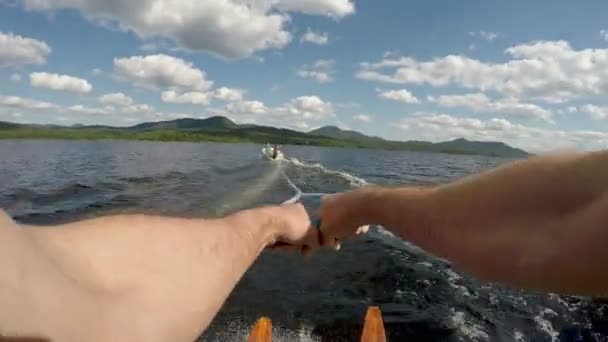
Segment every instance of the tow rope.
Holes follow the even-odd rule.
[[[281,175],[285,180],[290,187],[295,191],[295,195],[291,198],[283,202],[282,205],[294,204],[300,201],[304,197],[322,197],[328,194],[326,193],[307,193],[302,191],[299,187],[294,184],[291,180],[285,173],[281,171]],[[320,234],[321,219],[319,218],[314,221],[314,226],[319,233],[319,243],[322,244],[322,238]]]
[[[281,172],[282,177],[283,177],[289,186],[294,190],[295,194],[293,197],[287,200],[282,203],[284,205],[291,204],[299,202],[302,198],[303,197],[321,197],[326,195],[326,193],[308,193],[304,192],[292,182],[290,178],[283,172]]]

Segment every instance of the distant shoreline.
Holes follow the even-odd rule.
[[[308,133],[266,126],[238,125],[226,118],[220,117],[214,117],[205,119],[181,119],[170,121],[145,123],[129,127],[87,126],[75,127],[30,125],[0,122],[0,139],[53,139],[76,140],[97,140],[108,139],[112,140],[196,142],[242,143],[295,145],[405,151],[416,151],[423,152],[517,158],[530,156],[527,152],[499,142],[484,142],[461,139],[436,143],[421,141],[393,141],[367,136],[355,131],[345,131],[333,126],[326,126]]]
[[[107,140],[112,141],[136,141],[159,142],[208,142],[233,144],[240,143],[249,143],[263,145],[268,141],[254,141],[230,137],[214,136],[192,134],[197,137],[190,139],[189,137],[172,139],[167,136],[156,138],[144,133],[128,134],[93,134],[89,135],[73,134],[63,134],[54,132],[50,134],[44,134],[47,132],[37,132],[33,134],[21,132],[0,131],[0,141],[5,140],[62,140],[85,141]],[[476,155],[494,157],[505,157],[498,155],[487,155],[464,151],[429,151],[418,149],[404,149],[392,148],[394,149],[376,147],[356,146],[356,144],[332,144],[300,143],[298,142],[288,143],[283,142],[279,144],[286,144],[298,146],[312,146],[323,147],[350,148],[372,150],[401,151],[450,154],[455,155]]]

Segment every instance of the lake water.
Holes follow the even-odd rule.
[[[260,158],[261,146],[250,144],[174,143],[111,141],[0,141],[0,206],[20,222],[35,224],[50,224],[114,213],[137,212],[186,216],[220,216],[239,209],[280,202],[292,196],[292,192],[281,176],[282,171],[306,192],[336,192],[354,188],[363,184],[441,184],[509,161],[498,158],[405,152],[285,146],[287,159],[277,164]],[[379,229],[373,229],[369,234],[345,242],[340,252],[322,252],[308,259],[274,252],[265,252],[243,278],[208,330],[201,337],[201,341],[243,341],[256,318],[266,315],[273,320],[275,341],[357,341],[367,305],[379,305],[382,309],[390,341],[484,341],[604,341],[608,332],[608,307],[599,301],[515,291],[474,279]],[[318,203],[311,199],[305,203],[313,214]]]

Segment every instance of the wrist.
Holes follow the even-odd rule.
[[[250,209],[244,210],[231,215],[228,218],[232,226],[236,227],[242,235],[246,236],[250,239],[264,246],[271,244],[276,240],[277,232],[275,221],[275,216],[271,207],[261,207],[263,208]]]

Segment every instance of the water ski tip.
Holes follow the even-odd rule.
[[[248,339],[248,342],[272,342],[272,324],[270,318],[263,317],[258,320],[253,329]]]
[[[380,309],[376,305],[368,308],[365,319],[365,323],[361,337],[361,342],[386,342],[386,338],[382,316]]]

